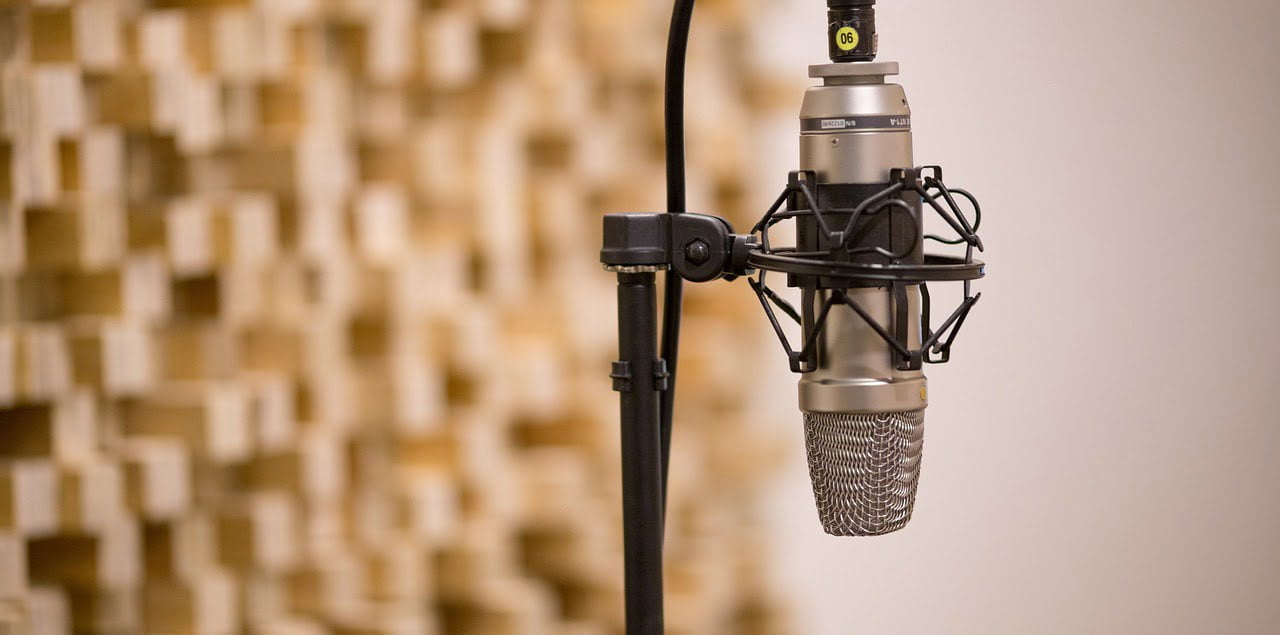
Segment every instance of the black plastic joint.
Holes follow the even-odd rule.
[[[630,392],[632,389],[632,375],[630,362],[624,361],[614,361],[612,364],[612,371],[610,376],[613,381],[613,390],[617,392]]]
[[[906,357],[900,357],[900,361],[897,365],[898,370],[903,371],[917,371],[923,369],[925,351],[919,350],[911,351],[911,355]]]
[[[788,352],[789,363],[792,373],[808,373],[814,370],[810,364],[806,351]]]
[[[600,257],[602,263],[609,266],[664,266],[670,264],[670,215],[659,213],[606,214],[603,226],[603,244]]]
[[[611,267],[670,267],[685,280],[692,282],[707,282],[728,275],[741,275],[748,271],[746,264],[747,252],[737,254],[754,243],[739,243],[731,225],[722,218],[704,214],[627,213],[606,215],[604,219],[603,244],[600,254],[601,263]]]
[[[661,392],[667,391],[670,386],[670,373],[666,361],[662,359],[655,360],[653,373],[654,385],[655,390]]]
[[[723,219],[713,216],[697,214],[681,214],[671,220],[671,265],[682,278],[691,282],[705,282],[717,279],[726,273],[732,250],[732,227]]]
[[[890,171],[890,183],[902,183],[908,189],[915,189],[919,188],[920,178],[920,170],[913,167],[911,168],[895,168]]]
[[[738,276],[749,275],[753,272],[749,264],[750,255],[761,248],[759,239],[755,235],[733,234],[728,271],[730,275]]]

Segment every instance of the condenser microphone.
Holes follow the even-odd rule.
[[[928,403],[927,381],[921,369],[901,368],[894,350],[872,326],[905,323],[906,349],[919,348],[921,341],[919,285],[894,285],[876,281],[824,281],[819,278],[806,281],[801,292],[808,331],[835,293],[845,298],[827,313],[825,325],[817,334],[814,369],[801,376],[799,391],[809,469],[820,519],[826,533],[843,536],[875,536],[901,529],[911,518],[921,465],[925,409]],[[884,81],[899,71],[896,63],[867,61],[816,66],[809,72],[822,83],[807,90],[801,112],[800,168],[817,179],[811,185],[819,206],[831,209],[827,222],[845,226],[854,210],[891,186],[894,171],[913,164],[911,114],[903,87]],[[922,265],[921,195],[905,190],[894,195],[899,213],[864,214],[852,229],[850,262],[873,266],[902,262]],[[812,216],[797,218],[800,250],[818,252],[831,249]],[[833,50],[839,51],[842,26],[833,21]],[[857,309],[873,319],[863,319]]]
[[[942,241],[969,245],[968,261],[981,244],[964,214],[954,205],[957,194],[977,203],[968,193],[943,187],[940,169],[925,177],[907,166],[914,166],[911,110],[903,87],[885,79],[898,74],[898,63],[875,61],[878,46],[874,0],[828,0],[828,40],[831,63],[810,67],[810,77],[820,82],[806,91],[800,116],[800,171],[792,177],[795,189],[788,202],[797,224],[797,254],[847,270],[844,277],[789,273],[789,283],[802,289],[801,322],[810,349],[800,368],[799,395],[808,463],[819,518],[826,533],[841,536],[876,536],[899,530],[911,520],[920,475],[928,388],[922,366],[939,340],[927,332],[927,296],[921,298],[927,276],[879,275],[883,270],[925,268],[923,209],[926,200],[942,214],[962,238]],[[952,320],[957,330],[971,304],[966,281],[966,303]]]

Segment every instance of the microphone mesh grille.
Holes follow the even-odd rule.
[[[924,409],[910,412],[892,412],[869,414],[804,413],[806,446],[810,473],[819,515],[825,532],[837,536],[872,536],[886,534],[902,528],[911,518],[919,476],[923,445]]]

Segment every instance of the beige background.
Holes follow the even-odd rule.
[[[914,521],[904,532],[880,539],[854,540],[825,537],[817,522],[803,465],[793,383],[782,362],[758,377],[765,406],[797,431],[793,467],[776,493],[779,577],[796,598],[804,633],[1274,633],[1280,626],[1280,318],[1280,206],[1274,193],[1280,143],[1280,4],[1272,0],[1196,1],[884,0],[879,7],[882,59],[900,61],[915,116],[917,161],[947,165],[948,183],[975,191],[986,209],[989,280],[952,365],[933,369],[923,477]],[[761,22],[762,55],[803,74],[804,64],[824,59],[820,0],[777,2],[774,16]],[[760,135],[762,168],[782,175],[795,164],[794,120],[787,118]]]

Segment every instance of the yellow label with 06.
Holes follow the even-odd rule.
[[[835,36],[837,46],[843,51],[852,51],[857,47],[860,41],[860,37],[858,31],[851,27],[846,26],[838,30]]]

